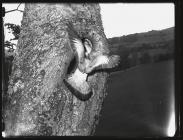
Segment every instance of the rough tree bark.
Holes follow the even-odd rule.
[[[78,34],[86,34],[92,37],[98,42],[96,46],[96,51],[105,52],[109,52],[107,40],[103,29],[100,12],[100,8],[98,4],[25,4],[25,8],[23,16],[21,34],[18,42],[15,59],[14,58],[12,72],[9,83],[8,92],[8,102],[6,106],[4,115],[5,127],[5,132],[6,136],[17,136],[21,135],[28,136],[38,136],[42,135],[46,136],[77,135],[92,135],[98,122],[100,112],[104,98],[106,94],[105,89],[106,86],[107,72],[96,72],[89,76],[90,81],[92,82],[93,94],[89,100],[85,101],[80,100],[74,96],[63,83],[63,79],[67,73],[67,69],[71,61],[73,54],[70,47],[68,35],[66,28],[66,24],[69,22],[73,24]]]

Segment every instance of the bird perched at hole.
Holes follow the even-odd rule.
[[[84,62],[85,55],[85,51],[86,51],[84,47],[83,46],[83,40],[80,39],[80,38],[74,29],[71,24],[68,24],[68,26],[67,30],[70,42],[70,45],[72,49],[74,54],[74,58],[72,59],[76,60],[74,66],[73,71],[68,75],[66,77],[63,81],[66,86],[71,92],[72,93],[78,98],[83,101],[85,101],[89,99],[92,95],[92,91],[91,87],[87,81],[87,74],[80,71],[78,65]]]
[[[76,63],[72,73],[64,80],[65,85],[68,87],[75,96],[82,100],[87,100],[91,97],[92,93],[92,89],[87,80],[87,76],[94,70],[101,69],[107,69],[112,68],[118,65],[120,59],[119,56],[115,55],[110,55],[100,52],[96,52],[95,45],[96,47],[94,40],[84,37],[80,37],[76,32],[71,24],[68,24],[68,28],[67,29],[71,46],[75,55],[76,59]]]
[[[96,69],[106,69],[113,68],[119,64],[120,58],[118,55],[111,55],[103,53],[100,53],[96,52],[95,46],[98,43],[91,39],[83,37],[79,37],[79,36],[73,28],[71,24],[68,24],[68,28],[69,38],[71,42],[72,49],[73,49],[76,55],[78,62],[78,66],[79,70],[85,73],[89,73]]]

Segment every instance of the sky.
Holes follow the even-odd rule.
[[[151,3],[153,4],[147,3],[149,4],[141,3],[102,3],[101,5],[100,3],[101,11],[101,15],[103,23],[104,29],[105,35],[106,33],[107,38],[109,38],[126,35],[136,33],[145,32],[153,30],[159,30],[164,29],[175,26],[174,4],[172,3]],[[12,23],[20,25],[21,23],[23,13],[18,11],[13,12],[5,14],[4,23]],[[3,4],[6,10],[7,11],[11,10],[16,9],[19,4],[20,3],[17,3],[13,4]],[[5,29],[5,40],[7,40],[14,37]],[[24,4],[22,3],[19,8],[20,10],[24,10]]]
[[[163,3],[156,4],[158,3],[153,4],[147,3],[149,4],[142,4],[138,3],[134,4],[126,3],[120,3],[118,4],[101,4],[101,12],[103,23],[105,33],[108,38],[110,37],[126,35],[136,33],[145,32],[153,30],[159,30],[164,29],[175,26],[174,4],[172,3],[161,4]]]

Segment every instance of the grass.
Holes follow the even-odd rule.
[[[167,61],[151,64],[143,65],[139,67],[136,67],[124,72],[118,72],[114,73],[109,77],[108,81],[108,85],[107,92],[108,90],[108,95],[104,101],[103,107],[100,119],[99,124],[96,130],[96,135],[108,136],[137,137],[166,136],[166,129],[170,110],[170,106],[174,92],[174,66],[173,60],[169,60],[171,61]]]

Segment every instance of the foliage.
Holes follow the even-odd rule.
[[[8,29],[12,31],[12,33],[14,36],[14,38],[12,39],[10,39],[10,41],[13,40],[17,40],[19,38],[21,27],[18,25],[10,23],[6,23],[5,26],[7,26]]]
[[[9,29],[9,34],[11,31],[14,36],[14,38],[9,40],[9,42],[7,39],[4,43],[5,51],[5,57],[13,56],[14,54],[14,52],[16,45],[15,43],[11,42],[13,40],[18,40],[18,39],[20,35],[20,33],[21,27],[18,25],[10,23],[6,23],[5,26],[7,26],[7,29]]]
[[[9,40],[9,42],[7,39],[4,43],[5,57],[4,74],[4,78],[5,82],[4,80],[5,88],[5,93],[7,92],[8,86],[9,76],[11,73],[12,65],[14,57],[16,45],[15,43],[11,42],[13,40],[18,40],[20,33],[20,26],[18,25],[13,24],[9,23],[6,23],[5,26],[7,26],[8,29],[12,31],[12,33],[14,36],[14,38]]]

